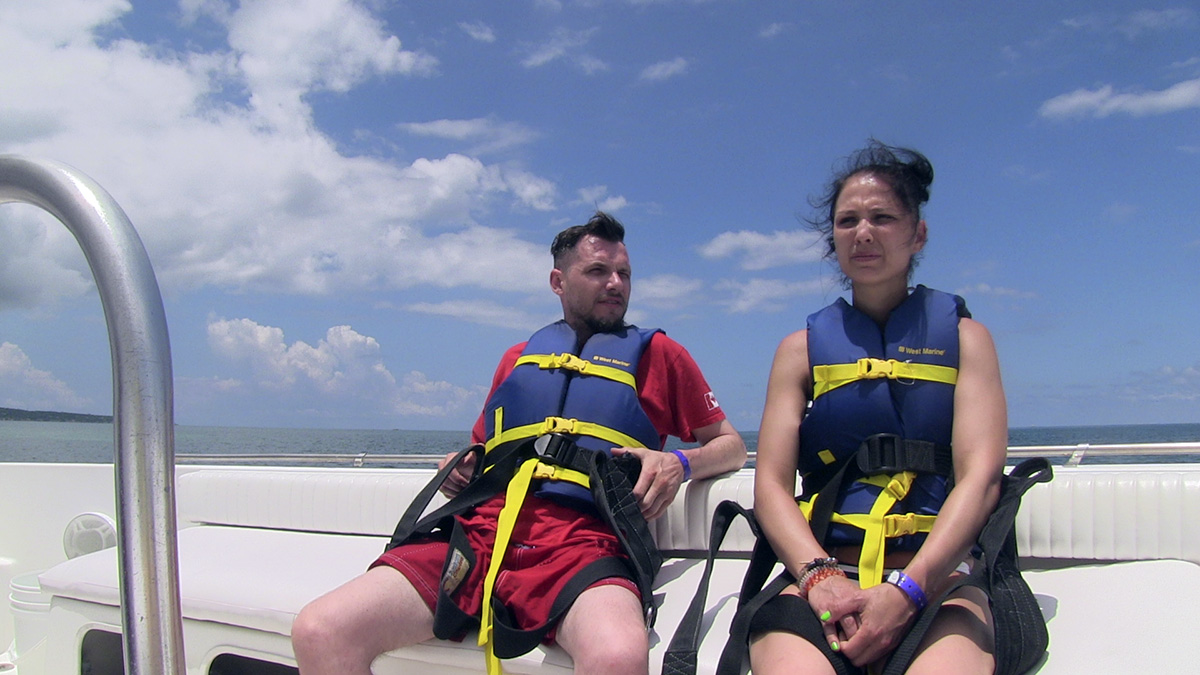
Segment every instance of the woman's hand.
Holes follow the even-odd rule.
[[[843,576],[833,576],[819,582],[810,589],[808,600],[810,606],[821,621],[828,644],[837,651],[841,651],[841,644],[858,633],[860,620],[856,608],[862,605],[862,592],[857,583]]]
[[[839,604],[830,607],[830,621],[824,621],[827,639],[836,639],[836,634],[830,631],[831,624],[840,621],[845,635],[839,642],[838,650],[857,666],[866,666],[888,655],[899,643],[907,633],[916,615],[915,607],[902,590],[892,584],[883,583],[857,593],[839,597]],[[845,630],[845,618],[852,618],[856,629],[852,634]],[[821,583],[810,592],[810,597],[826,583]]]

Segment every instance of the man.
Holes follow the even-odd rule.
[[[576,674],[648,673],[648,638],[638,585],[624,572],[598,579],[577,595],[557,625],[553,625],[552,604],[567,583],[603,558],[625,558],[618,537],[582,489],[568,480],[542,479],[512,509],[519,513],[512,528],[497,527],[507,501],[503,491],[458,515],[453,547],[445,534],[415,538],[388,550],[365,574],[305,606],[293,625],[293,643],[302,674],[365,673],[378,654],[435,637],[434,612],[439,596],[461,615],[478,617],[492,595],[508,610],[506,618],[521,629],[542,628],[573,657]],[[567,228],[554,239],[550,286],[562,303],[563,319],[509,350],[500,361],[485,408],[472,433],[472,442],[486,445],[489,453],[509,438],[531,436],[529,420],[581,423],[573,436],[580,446],[611,451],[612,456],[633,455],[642,465],[633,492],[647,521],[662,515],[687,477],[704,478],[740,468],[746,459],[744,442],[726,418],[690,354],[663,333],[626,326],[624,318],[630,295],[631,269],[622,224],[600,211],[585,225]],[[442,491],[452,496],[472,485],[474,455],[469,455],[448,476]],[[685,451],[660,452],[668,434],[700,445]],[[621,384],[622,367],[634,378]],[[565,345],[551,356],[543,347]],[[561,351],[584,357],[564,360]],[[609,438],[630,439],[623,447]],[[492,619],[484,617],[485,634]]]

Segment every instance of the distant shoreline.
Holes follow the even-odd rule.
[[[113,416],[49,411],[31,411],[0,407],[0,421],[20,421],[98,423],[113,423]]]

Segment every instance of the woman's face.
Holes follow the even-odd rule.
[[[926,238],[926,225],[907,210],[887,182],[870,173],[861,173],[848,178],[835,204],[833,223],[833,237],[837,260],[841,269],[854,285],[869,285],[899,281],[906,286],[912,257],[923,248]]]

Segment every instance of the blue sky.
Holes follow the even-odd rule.
[[[915,281],[960,294],[996,338],[1013,426],[1191,422],[1200,421],[1200,265],[1200,10],[1186,3],[1078,2],[746,2],[734,0],[515,0],[511,2],[293,0],[141,2],[114,0],[14,0],[0,5],[0,124],[0,152],[62,160],[96,179],[122,205],[145,242],[165,297],[174,361],[176,421],[183,424],[355,428],[464,429],[478,414],[499,353],[560,313],[548,286],[551,236],[603,207],[625,222],[635,274],[630,320],[664,328],[695,355],[736,427],[756,431],[771,359],[779,340],[843,291],[801,221],[837,161],[872,137],[924,151],[937,172],[926,216],[931,237]],[[0,206],[0,407],[111,412],[111,369],[102,312],[84,259],[65,228],[30,206]]]

